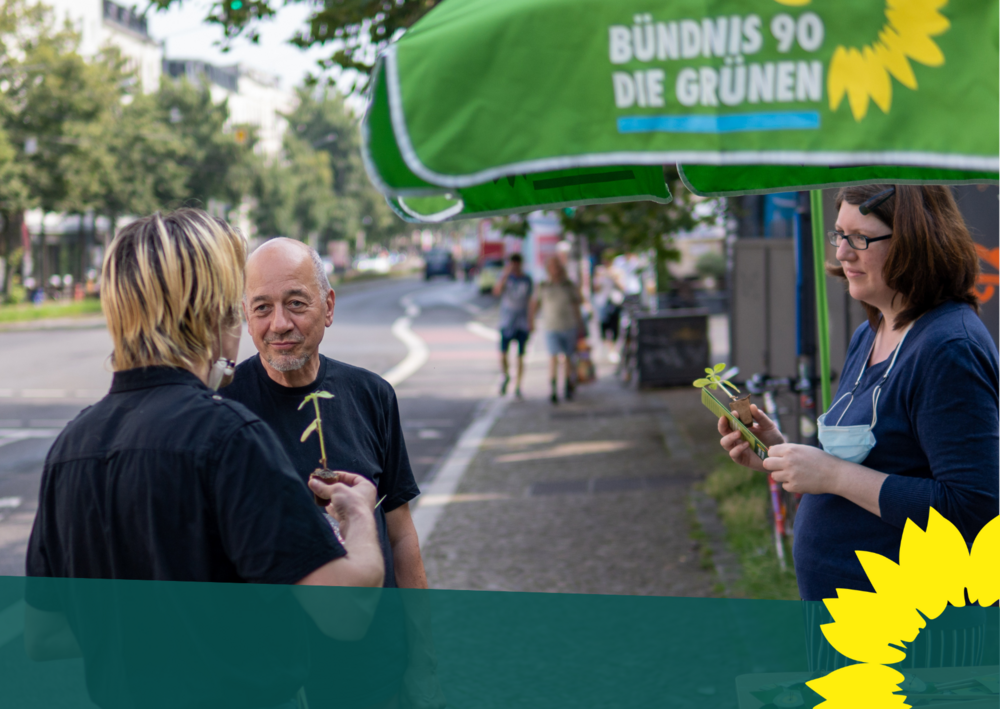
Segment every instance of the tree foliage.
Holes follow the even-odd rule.
[[[297,108],[287,116],[289,129],[284,140],[284,162],[261,169],[255,185],[255,220],[262,235],[283,235],[312,240],[321,247],[331,240],[353,240],[361,230],[366,234],[366,242],[384,243],[406,230],[406,225],[391,212],[382,196],[368,181],[361,159],[357,119],[348,112],[341,97],[327,89],[314,90],[302,88],[297,91]]]
[[[592,243],[601,242],[620,251],[652,251],[655,257],[657,282],[661,291],[665,290],[671,278],[666,263],[680,259],[680,253],[673,245],[673,234],[691,230],[698,225],[716,219],[713,214],[697,215],[694,206],[700,199],[687,190],[683,184],[675,167],[667,166],[664,170],[664,176],[673,198],[669,204],[663,205],[648,201],[586,206],[564,211],[561,216],[562,224],[566,231],[587,237]]]
[[[335,65],[367,74],[371,69],[379,51],[437,5],[441,0],[252,0],[233,4],[230,0],[217,0],[209,8],[205,21],[222,27],[227,44],[238,37],[243,37],[254,43],[259,41],[261,23],[273,17],[282,4],[309,4],[313,9],[304,27],[290,40],[299,47],[330,46],[332,55],[320,63],[322,67],[328,69]],[[182,5],[185,0],[150,0],[150,6],[163,10],[175,5]]]

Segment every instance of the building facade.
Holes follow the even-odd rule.
[[[164,63],[164,72],[175,79],[186,79],[194,84],[208,86],[214,101],[219,102],[224,100],[228,102],[230,126],[252,126],[256,131],[258,140],[255,146],[255,152],[270,159],[277,157],[281,152],[283,136],[289,124],[285,116],[296,108],[295,94],[282,88],[278,77],[240,64],[217,66],[200,60],[184,59],[167,59]]]
[[[162,71],[164,52],[163,45],[150,36],[145,17],[133,9],[109,0],[45,0],[45,4],[52,8],[57,22],[62,23],[68,20],[80,35],[80,54],[85,57],[94,56],[103,48],[109,45],[117,47],[125,58],[129,68],[135,72],[144,92],[153,93],[158,87]]]

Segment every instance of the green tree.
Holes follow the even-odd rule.
[[[229,126],[229,112],[227,102],[214,103],[208,86],[195,86],[185,79],[177,82],[165,76],[156,95],[159,112],[157,121],[160,125],[169,124],[180,138],[182,144],[177,148],[178,164],[186,170],[187,176],[182,196],[192,204],[200,202],[200,206],[206,207],[210,200],[216,200],[232,207],[238,204],[252,190],[254,177],[253,132],[247,129],[250,137],[241,145],[237,140],[235,126]]]
[[[290,128],[285,143],[286,152],[301,154],[303,145],[328,156],[333,178],[332,190],[335,203],[326,222],[319,230],[319,242],[323,244],[332,239],[353,239],[358,231],[364,230],[368,243],[387,243],[391,238],[407,231],[407,225],[390,210],[384,198],[368,181],[361,159],[358,120],[347,109],[341,96],[328,89],[317,90],[304,87],[297,90],[297,108],[287,116]]]
[[[255,219],[259,233],[269,236],[283,235],[305,241],[318,248],[320,233],[337,213],[337,199],[333,189],[334,179],[328,154],[317,150],[292,136],[285,138],[285,159],[283,163],[265,167],[257,181]]]
[[[117,104],[112,107],[110,120],[105,123],[105,134],[103,139],[114,162],[115,169],[106,173],[106,179],[102,182],[98,210],[111,220],[113,233],[115,224],[120,216],[128,214],[140,215],[177,206],[187,198],[192,169],[187,165],[190,142],[164,118],[157,96],[138,93],[128,104]]]
[[[2,94],[0,119],[14,153],[14,166],[8,170],[9,178],[0,190],[0,213],[4,221],[4,250],[8,263],[14,264],[13,254],[19,248],[24,209],[37,205],[45,212],[59,211],[79,213],[95,206],[102,186],[115,166],[102,138],[110,107],[117,105],[125,94],[120,62],[104,54],[87,63],[77,52],[79,37],[68,27],[55,27],[49,10],[22,0],[7,0],[0,8],[0,74]]]
[[[379,51],[437,5],[441,0],[392,0],[384,2],[369,0],[244,0],[237,2],[230,0],[217,0],[209,8],[205,21],[222,26],[227,43],[238,37],[244,37],[255,43],[259,41],[260,23],[272,17],[281,5],[308,4],[313,7],[304,27],[292,38],[293,43],[303,48],[332,44],[336,49],[329,58],[320,62],[324,69],[335,65],[357,70],[363,75],[369,72]],[[181,5],[185,0],[150,0],[151,6],[164,10],[173,5]]]
[[[678,232],[691,230],[699,224],[714,220],[714,214],[697,215],[694,207],[701,199],[689,192],[683,184],[675,167],[665,166],[664,175],[673,197],[669,204],[663,205],[649,201],[587,206],[563,211],[561,218],[564,230],[587,237],[593,242],[600,241],[614,245],[622,251],[653,251],[659,292],[667,291],[671,279],[667,266],[668,262],[680,260],[680,253],[673,245],[673,236]]]

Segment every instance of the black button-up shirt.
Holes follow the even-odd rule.
[[[90,699],[104,707],[148,707],[265,706],[289,699],[303,683],[309,668],[308,619],[285,586],[173,583],[181,581],[293,584],[326,563],[346,554],[270,428],[238,403],[223,400],[186,370],[153,366],[115,373],[110,394],[73,420],[55,441],[44,466],[37,514],[29,542],[26,571],[29,577],[25,599],[34,609],[64,613],[83,652]],[[159,583],[130,583],[122,579],[155,581]]]
[[[26,571],[31,576],[293,584],[344,552],[270,428],[241,405],[218,397],[188,371],[166,367],[152,367],[116,372],[109,395],[80,414],[58,437],[47,457],[41,482],[38,510],[29,544]]]

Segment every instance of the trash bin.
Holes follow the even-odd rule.
[[[704,369],[709,366],[708,309],[699,308],[661,311],[636,317],[638,380],[639,387],[650,387],[690,385],[694,380],[704,376]]]

